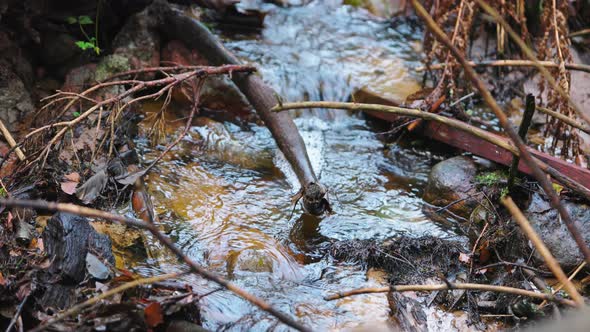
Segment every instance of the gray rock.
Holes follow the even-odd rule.
[[[45,65],[52,66],[56,66],[67,62],[77,55],[81,54],[81,49],[76,44],[77,39],[72,36],[72,35],[64,33],[57,33],[50,31],[42,37],[42,44],[40,58]]]
[[[534,193],[529,204],[524,213],[545,244],[563,268],[567,270],[574,268],[583,261],[583,257],[576,243],[573,239],[564,223],[562,222],[557,210],[551,208],[549,201],[539,194]],[[586,243],[590,243],[590,207],[585,204],[574,203],[569,201],[562,200],[562,203],[573,219],[576,223]],[[542,257],[538,256],[539,260]]]
[[[21,79],[12,69],[10,64],[4,60],[0,60],[0,118],[9,130],[14,130],[17,124],[27,112],[30,112],[34,110],[34,105],[30,95],[24,83]]]
[[[157,18],[149,14],[147,8],[128,19],[126,24],[116,36],[113,43],[114,54],[127,58],[130,66],[134,69],[149,67],[157,67],[160,63],[160,36],[157,30],[158,23]]]
[[[459,200],[465,199],[450,206],[448,210],[467,219],[479,203],[477,197],[477,193],[475,179],[477,169],[475,164],[469,157],[457,156],[440,162],[433,167],[429,175],[427,184],[423,198],[427,202],[434,205],[442,207]]]

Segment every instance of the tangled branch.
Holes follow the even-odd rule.
[[[58,132],[52,137],[35,159],[31,161],[29,165],[39,162],[44,165],[51,150],[72,128],[88,118],[92,114],[99,110],[117,107],[116,116],[120,115],[123,110],[135,103],[146,100],[159,98],[165,94],[170,94],[172,90],[184,84],[191,86],[193,94],[193,108],[190,113],[194,115],[198,106],[198,99],[202,82],[206,77],[216,75],[231,74],[235,72],[252,72],[256,70],[253,66],[233,65],[225,65],[220,67],[202,66],[183,66],[146,68],[124,72],[113,76],[80,93],[75,93],[61,91],[43,100],[48,103],[43,108],[51,106],[63,101],[68,101],[59,114],[64,114],[75,104],[83,101],[92,103],[93,105],[76,117],[70,120],[52,123],[33,130],[24,137],[23,142],[42,132],[55,128],[59,128]],[[122,92],[99,101],[89,97],[89,95],[109,88],[130,86]],[[135,78],[111,81],[116,78],[127,76],[134,76],[154,72],[164,73],[165,77],[160,79],[144,80]],[[155,92],[137,96],[135,95],[152,88],[158,88]]]

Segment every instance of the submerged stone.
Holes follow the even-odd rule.
[[[479,202],[476,187],[476,173],[477,169],[475,164],[470,158],[462,156],[458,156],[440,162],[433,167],[429,175],[428,180],[423,199],[427,202],[436,206],[445,207],[450,204],[448,210],[458,215],[466,218],[470,216],[473,210],[478,206]]]
[[[265,272],[273,272],[273,263],[272,259],[268,256],[266,252],[262,250],[251,249],[247,249],[239,253],[236,263],[237,270],[241,271],[256,272],[254,273]]]

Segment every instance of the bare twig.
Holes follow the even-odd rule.
[[[507,208],[523,231],[527,237],[533,244],[536,249],[543,258],[548,267],[562,284],[567,292],[574,301],[577,306],[584,306],[584,300],[570,280],[569,280],[557,261],[550,252],[524,215],[514,202],[510,196],[505,196],[501,198],[502,204]]]
[[[503,261],[499,261],[501,262],[498,262],[479,267],[478,266],[475,270],[477,271],[495,267],[500,266],[512,266],[532,271],[538,273],[542,275],[549,275],[550,277],[551,273],[549,272],[540,270],[536,268],[534,268],[522,263],[518,263]]]
[[[590,125],[589,125],[585,123],[579,123],[574,120],[566,115],[549,109],[544,107],[538,106],[536,106],[536,110],[560,120],[565,123],[584,132],[588,134],[590,134]]]
[[[583,29],[569,34],[568,37],[572,38],[573,37],[581,36],[583,35],[590,34],[590,29]]]
[[[468,61],[468,64],[473,67],[535,67],[536,65],[534,61],[528,60],[490,60],[486,61]],[[566,69],[579,71],[590,72],[590,65],[581,64],[573,63],[565,63],[564,65]],[[445,68],[447,64],[432,64],[427,67],[419,67],[415,69],[418,73],[426,70],[440,70]],[[558,68],[560,64],[550,61],[538,61],[538,64],[544,67],[551,68]]]
[[[29,295],[26,295],[19,305],[14,315],[5,331],[6,332],[10,332],[16,323],[20,316],[25,304],[27,301],[29,297]]]
[[[68,129],[84,120],[98,109],[111,104],[115,104],[136,93],[150,87],[161,87],[157,92],[144,96],[138,97],[124,103],[121,109],[139,101],[151,98],[156,98],[185,81],[196,77],[202,79],[207,76],[214,75],[226,74],[234,72],[251,72],[256,70],[253,66],[234,65],[226,65],[217,67],[187,67],[191,70],[149,81],[133,80],[124,80],[112,82],[106,82],[100,83],[73,97],[73,99],[66,105],[64,109],[68,109],[77,101],[82,99],[90,93],[104,87],[116,85],[134,84],[131,88],[117,95],[99,102],[72,120],[60,122],[38,128],[26,135],[25,140],[33,135],[45,130],[56,127],[63,127],[58,132],[49,142],[42,153],[35,161],[47,158],[52,146],[58,142]],[[175,68],[180,70],[180,67]],[[141,73],[141,70],[136,71]]]
[[[27,158],[26,157],[22,151],[18,146],[12,135],[8,129],[5,126],[2,120],[0,120],[0,131],[3,135],[11,148],[14,148],[17,155],[20,160],[23,161]]]
[[[448,282],[443,284],[427,285],[397,285],[388,287],[370,288],[363,288],[340,292],[325,297],[326,300],[334,300],[353,295],[375,293],[401,292],[414,291],[429,291],[452,290],[458,289],[478,291],[487,291],[512,294],[556,302],[570,306],[576,306],[575,302],[549,294],[539,293],[522,289],[504,286],[468,283],[452,283]]]
[[[157,162],[161,160],[164,156],[167,153],[183,139],[186,135],[192,123],[192,121],[198,109],[200,97],[200,91],[204,83],[204,80],[200,80],[192,85],[193,91],[193,104],[188,118],[185,126],[182,132],[172,143],[168,145],[160,155],[142,172],[146,173],[155,166]]]
[[[417,0],[412,0],[412,3],[418,15],[423,18],[428,27],[436,36],[453,54],[463,67],[466,75],[472,82],[482,96],[484,100],[496,115],[502,127],[518,148],[520,152],[520,156],[527,164],[530,168],[535,178],[539,183],[549,198],[552,207],[557,209],[564,223],[577,244],[586,261],[590,263],[590,250],[577,227],[574,223],[569,213],[560,202],[559,198],[553,187],[516,132],[505,114],[500,108],[485,85],[460,53],[454,46],[449,39],[424,8]],[[512,36],[514,32],[492,8],[481,0],[476,0],[482,7],[487,8],[486,11],[495,13],[494,17],[499,21]],[[544,67],[538,66],[544,70],[552,80],[552,78]],[[572,102],[564,92],[565,97]]]
[[[78,215],[104,219],[117,222],[125,225],[132,226],[147,230],[164,245],[173,252],[176,256],[190,267],[191,271],[210,281],[214,282],[234,293],[274,316],[286,325],[301,331],[310,331],[310,329],[273,307],[263,300],[249,293],[219,276],[205,269],[196,263],[187,256],[166,236],[160,232],[156,225],[150,224],[138,219],[115,214],[99,210],[71,204],[50,202],[39,200],[0,199],[0,206],[11,207],[26,207],[38,210],[55,211],[66,212]]]
[[[85,309],[97,303],[102,300],[112,296],[116,294],[121,293],[128,289],[134,288],[141,285],[151,284],[157,282],[179,277],[182,273],[171,273],[173,274],[168,274],[145,278],[137,279],[123,284],[98,295],[71,307],[63,312],[59,313],[43,322],[29,331],[32,332],[37,332],[42,331],[53,325],[81,312]]]

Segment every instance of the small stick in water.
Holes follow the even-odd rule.
[[[526,104],[522,120],[519,129],[518,134],[526,144],[526,135],[530,126],[531,121],[536,108],[534,96],[531,94],[526,95]],[[520,159],[518,156],[514,156],[512,162],[509,173],[508,184],[508,191],[511,192],[513,188],[515,181],[516,176],[518,172],[518,166]]]

